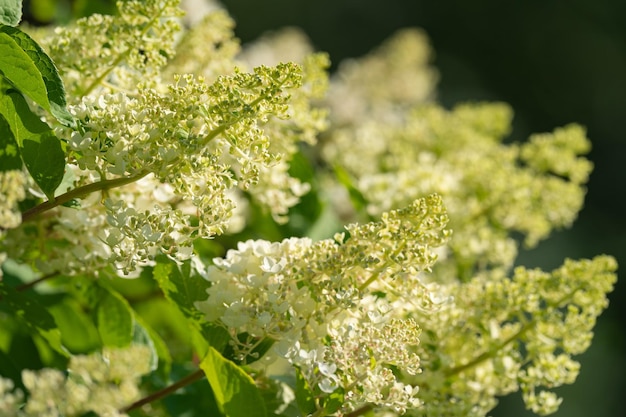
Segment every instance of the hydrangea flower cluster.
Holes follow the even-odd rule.
[[[223,65],[208,70],[211,84],[201,76],[171,73],[186,68],[191,59],[183,54],[165,70],[166,60],[176,52],[174,38],[178,25],[177,1],[120,2],[120,16],[94,16],[78,21],[75,27],[58,30],[47,45],[71,91],[83,98],[68,107],[78,126],[57,128],[56,135],[66,140],[69,153],[66,178],[58,192],[74,208],[58,207],[37,220],[41,227],[21,231],[7,237],[6,247],[12,247],[10,256],[34,252],[33,260],[43,274],[92,272],[112,263],[121,275],[134,276],[160,252],[178,261],[190,258],[195,238],[213,238],[227,229],[237,201],[241,201],[244,193],[263,207],[279,222],[286,222],[288,210],[309,190],[309,185],[289,175],[289,159],[298,150],[297,142],[313,143],[318,132],[325,127],[325,112],[313,108],[310,101],[325,91],[327,61],[324,55],[311,56],[301,65],[291,63],[256,67],[247,73],[235,68],[232,57],[238,43],[232,39],[232,22],[219,9],[205,18],[217,24],[190,36],[208,36],[215,47],[223,52]],[[46,250],[33,252],[29,244],[41,247],[41,240],[46,240]],[[113,46],[107,46],[112,38],[121,40]],[[187,41],[181,41],[176,48],[183,48]],[[41,230],[53,231],[42,235]]]
[[[519,390],[528,408],[539,415],[554,413],[561,401],[552,389],[574,381],[581,365],[573,359],[590,345],[594,323],[605,307],[616,278],[614,258],[604,256],[565,263],[551,272],[514,266],[520,233],[531,247],[556,228],[570,226],[581,206],[591,165],[583,156],[590,148],[583,128],[573,124],[516,144],[505,143],[513,114],[507,105],[482,103],[445,109],[431,102],[437,72],[428,66],[430,52],[423,32],[404,29],[370,56],[340,65],[325,102],[333,116],[318,106],[328,86],[328,56],[314,53],[302,33],[291,29],[268,37],[239,54],[239,42],[233,36],[233,19],[215,9],[179,38],[181,15],[177,0],[120,1],[118,16],[92,16],[61,30],[45,42],[69,88],[69,110],[76,124],[54,127],[67,153],[65,176],[50,201],[24,171],[0,171],[0,265],[10,258],[33,269],[28,272],[55,278],[48,293],[39,290],[40,278],[13,288],[0,281],[0,315],[16,333],[2,332],[0,357],[12,359],[5,345],[27,342],[37,346],[43,370],[24,369],[11,380],[0,377],[0,414],[10,416],[121,416],[206,375],[212,391],[209,413],[241,417],[274,405],[274,415],[349,416],[483,417],[495,407],[498,397]],[[322,223],[348,223],[342,232],[321,241],[286,233],[289,211],[311,190],[320,212],[305,220],[311,237]],[[155,297],[169,307],[167,319],[187,333],[178,359],[156,330],[164,313],[141,315],[143,296],[153,302]],[[312,168],[304,160],[321,131],[327,130],[311,185],[290,172]],[[200,370],[155,393],[156,380],[199,362]],[[257,217],[264,208],[274,221],[246,225],[246,207]],[[267,370],[275,359],[288,370],[280,381]],[[113,272],[125,277],[142,276],[135,289],[127,280],[104,280]],[[278,231],[276,242],[257,238],[268,225]],[[63,344],[80,332],[80,348]],[[155,413],[172,414],[167,405],[155,405]],[[68,356],[66,371],[54,368]],[[221,236],[228,231],[243,231],[240,236]],[[147,385],[151,394],[136,401]],[[156,378],[139,379],[154,370]],[[8,268],[12,281],[21,276]]]
[[[0,378],[0,410],[5,417],[64,417],[81,416],[90,412],[109,417],[123,417],[127,414],[118,411],[124,406],[138,399],[141,394],[138,387],[139,378],[151,370],[151,352],[147,346],[139,345],[132,345],[123,349],[105,348],[102,353],[72,356],[66,374],[56,369],[46,368],[37,371],[23,370],[22,381],[28,392],[28,401],[24,404],[24,395],[19,389],[15,391],[11,380]]]
[[[207,321],[219,323],[230,331],[232,345],[242,360],[251,353],[262,340],[269,338],[275,342],[275,353],[311,372],[304,374],[311,384],[327,392],[333,387],[342,387],[346,397],[346,411],[369,402],[402,409],[415,400],[412,387],[405,389],[396,379],[389,366],[394,366],[411,374],[418,372],[419,358],[409,353],[418,342],[419,329],[412,320],[394,320],[385,324],[384,306],[376,306],[376,300],[371,295],[382,290],[390,292],[389,300],[407,296],[424,310],[432,307],[432,295],[420,278],[420,273],[429,270],[436,260],[435,249],[448,240],[447,217],[440,197],[433,195],[427,198],[417,200],[409,207],[383,214],[381,221],[347,227],[349,238],[339,234],[332,240],[314,242],[306,238],[291,238],[281,242],[251,241],[239,244],[238,249],[229,251],[224,259],[219,258],[207,269],[206,277],[211,283],[206,301],[196,303],[196,307],[205,314]],[[330,375],[318,361],[339,372]],[[363,347],[354,352],[355,346],[363,343]],[[318,372],[326,376],[320,379]]]

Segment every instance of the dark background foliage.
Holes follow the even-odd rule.
[[[549,131],[558,126],[573,122],[585,125],[593,144],[591,155],[595,168],[589,184],[586,204],[573,228],[557,233],[534,250],[521,254],[520,264],[550,268],[560,265],[564,257],[579,258],[605,253],[615,255],[622,266],[626,265],[626,170],[626,11],[624,0],[385,0],[221,0],[237,22],[237,35],[245,42],[253,40],[266,31],[288,26],[299,26],[309,35],[318,50],[328,51],[335,66],[343,59],[363,55],[400,28],[414,26],[423,28],[429,36],[436,55],[434,63],[441,77],[438,89],[438,100],[447,107],[461,101],[491,100],[508,102],[515,110],[513,140],[524,140],[530,133]],[[623,387],[626,383],[626,307],[626,283],[621,279],[612,295],[610,308],[599,320],[594,344],[580,359],[583,365],[579,379],[575,385],[558,390],[566,398],[557,416],[565,417],[621,415]],[[34,21],[64,20],[71,16],[69,4],[77,15],[95,10],[106,12],[110,10],[110,1],[33,0],[25,3],[40,4],[29,14]],[[524,410],[518,394],[502,399],[493,416],[528,416],[532,414]]]

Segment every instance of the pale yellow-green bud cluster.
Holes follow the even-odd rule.
[[[93,93],[101,94],[112,91],[133,91],[139,82],[158,78],[160,70],[175,53],[174,46],[176,32],[180,31],[179,19],[183,12],[178,8],[179,0],[117,1],[119,15],[115,16],[95,14],[86,18],[78,20],[75,25],[56,29],[56,36],[42,40],[43,45],[58,66],[71,100]]]
[[[528,408],[541,415],[553,413],[561,402],[550,389],[575,381],[580,365],[571,357],[585,351],[591,342],[596,319],[609,303],[605,295],[612,290],[616,277],[614,273],[617,265],[612,257],[600,256],[591,260],[567,261],[559,268],[549,273],[536,269],[516,268],[511,279],[504,276],[487,280],[475,278],[464,284],[443,286],[438,289],[448,297],[448,301],[434,314],[412,314],[423,329],[419,351],[423,374],[408,380],[419,386],[426,383],[429,388],[421,390],[422,408],[411,413],[416,416],[447,415],[484,415],[495,406],[497,396],[520,390]],[[456,413],[451,413],[450,403],[458,405]]]
[[[509,129],[511,112],[507,106],[500,104],[459,105],[450,112],[434,105],[419,106],[404,115],[404,120],[397,123],[384,123],[373,119],[356,126],[336,130],[323,151],[327,160],[342,167],[351,175],[353,184],[366,200],[368,214],[375,215],[393,208],[401,207],[418,196],[433,192],[441,193],[448,209],[455,236],[450,243],[450,256],[457,264],[447,263],[453,270],[443,273],[466,279],[476,272],[500,268],[504,271],[511,267],[517,254],[517,245],[513,233],[523,233],[527,247],[534,246],[554,229],[570,226],[582,206],[585,193],[584,185],[591,170],[591,162],[579,156],[589,150],[589,143],[582,128],[574,124],[557,130],[552,134],[534,135],[524,144],[503,144],[502,140]]]

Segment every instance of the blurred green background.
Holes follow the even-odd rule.
[[[245,44],[267,31],[287,26],[298,26],[308,34],[317,49],[327,51],[335,65],[345,58],[362,56],[401,27],[422,27],[429,36],[436,55],[434,64],[440,72],[438,99],[445,107],[461,101],[491,100],[508,102],[515,110],[513,139],[523,140],[532,132],[550,131],[555,127],[575,122],[585,125],[593,144],[591,158],[595,165],[585,206],[573,228],[556,234],[537,248],[522,254],[518,263],[550,269],[560,265],[565,257],[580,258],[605,253],[615,255],[621,265],[626,265],[626,7],[625,0],[385,0],[222,0],[237,22],[237,34]],[[575,385],[558,390],[566,399],[556,417],[613,416],[622,414],[622,397],[626,390],[626,284],[621,280],[612,294],[609,310],[599,319],[594,345],[580,359],[584,367]],[[67,20],[72,16],[96,11],[111,12],[111,1],[107,0],[25,0],[29,20],[42,23]],[[518,394],[503,399],[492,415],[520,417],[534,415],[524,410]]]

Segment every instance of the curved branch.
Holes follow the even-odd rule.
[[[44,212],[66,203],[76,198],[80,198],[93,192],[106,190],[126,185],[135,182],[149,174],[152,171],[145,170],[133,176],[100,181],[82,186],[74,189],[68,192],[58,196],[53,200],[49,200],[34,207],[22,213],[22,222],[26,222],[33,219],[38,215]]]

